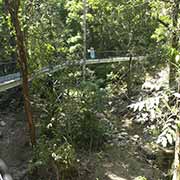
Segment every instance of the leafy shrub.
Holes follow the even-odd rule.
[[[174,144],[176,137],[176,127],[175,120],[172,118],[169,119],[165,122],[161,132],[159,136],[158,135],[157,143],[163,146],[163,147],[167,147],[169,145],[174,145]]]
[[[153,97],[149,97],[141,101],[134,103],[129,106],[137,114],[136,117],[140,123],[148,122],[148,124],[155,124],[156,130],[156,132],[160,132],[158,135],[157,140],[157,144],[162,145],[160,146],[166,147],[174,145],[176,136],[176,131],[178,119],[177,113],[178,115],[178,110],[176,102],[177,97],[177,93],[171,92],[167,91],[169,92],[159,92],[155,94],[157,95]]]
[[[75,151],[73,147],[66,141],[63,143],[58,142],[59,139],[51,141],[44,140],[46,139],[44,138],[40,138],[37,145],[35,148],[35,156],[33,157],[37,157],[35,162],[34,165],[35,166],[44,166],[53,161],[59,166],[60,166],[60,169],[66,169],[73,165],[75,161]]]
[[[106,91],[102,88],[100,86],[101,81],[89,81],[79,83],[78,78],[71,73],[72,80],[66,82],[70,84],[65,83],[67,79],[55,80],[51,77],[53,79],[43,79],[38,83],[38,87],[45,87],[42,85],[50,82],[51,86],[46,86],[46,89],[39,89],[39,94],[36,98],[36,102],[35,103],[38,108],[40,112],[40,120],[37,124],[39,130],[38,133],[38,142],[37,146],[35,150],[35,158],[34,164],[38,166],[48,166],[52,161],[56,164],[60,171],[69,169],[75,165],[76,159],[76,154],[77,150],[87,150],[89,151],[96,150],[102,147],[106,139],[110,137],[112,129],[112,123],[107,119],[105,114],[107,110],[106,103],[107,98]]]

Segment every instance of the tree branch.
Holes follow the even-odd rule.
[[[166,23],[160,19],[159,18],[157,19],[159,23],[160,23],[164,26],[169,29],[169,25],[170,24]]]

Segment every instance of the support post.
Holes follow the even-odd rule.
[[[131,97],[131,93],[132,79],[132,55],[130,52],[129,63],[128,67],[129,71],[128,74],[127,85],[128,97]]]

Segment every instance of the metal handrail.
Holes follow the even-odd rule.
[[[11,64],[15,64],[18,63],[14,61],[10,62],[5,61],[1,61],[0,64],[1,65]]]
[[[48,66],[38,71],[36,71],[28,78],[29,80],[30,81],[34,79],[36,77],[42,74],[53,73],[65,68],[65,67],[69,66],[73,66],[80,65],[80,67],[83,63],[83,60],[79,60],[81,61],[76,61],[72,62],[68,61],[62,64],[56,65],[55,65],[52,67],[48,67]],[[129,61],[129,57],[117,57],[115,58],[94,59],[90,59],[86,61],[86,65],[98,64],[111,63],[116,63],[125,62]],[[2,83],[0,83],[0,92],[5,91],[12,88],[16,87],[22,84],[22,80],[21,77],[17,77],[17,78],[6,81]],[[137,57],[132,57],[132,60],[135,61],[141,61],[147,58],[147,56],[139,56]]]

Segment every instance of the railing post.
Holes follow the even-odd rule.
[[[131,97],[132,93],[131,89],[132,83],[132,54],[130,53],[129,61],[128,68],[128,74],[127,85],[128,97]]]

